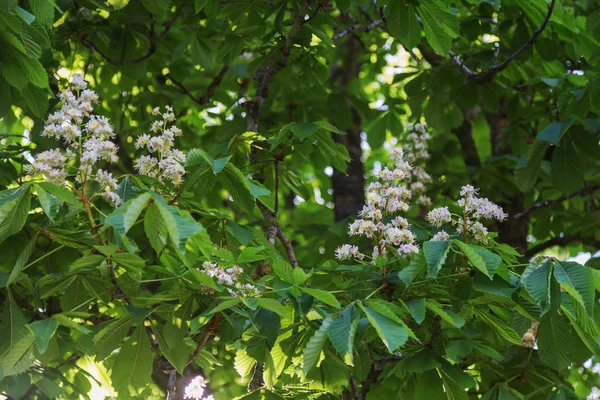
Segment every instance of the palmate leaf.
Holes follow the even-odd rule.
[[[52,318],[45,319],[33,322],[27,325],[27,327],[31,332],[34,336],[36,344],[38,350],[41,354],[45,353],[48,346],[50,340],[54,335],[59,325],[59,323],[56,319]]]
[[[401,324],[387,317],[382,315],[367,307],[366,307],[360,303],[358,305],[367,317],[369,321],[390,353],[393,353],[408,340],[409,334],[405,327]]]
[[[161,331],[160,327],[155,322],[152,327],[152,328],[161,351],[167,360],[175,367],[180,374],[183,374],[186,365],[190,354],[189,348],[184,343],[185,334],[183,334],[178,330],[169,330],[170,335],[166,335],[167,327]]]
[[[6,301],[0,322],[0,360],[3,356],[3,354],[11,349],[23,338],[30,334],[29,330],[27,329],[25,319],[12,294],[11,290],[6,291]]]
[[[436,277],[438,273],[444,264],[450,248],[452,241],[428,241],[423,244],[423,250],[425,258],[427,263],[428,269],[428,277]]]
[[[303,287],[302,286],[301,290],[309,294],[318,300],[324,303],[336,308],[340,308],[340,304],[333,294],[326,291],[320,289]],[[294,270],[295,271],[298,269]]]
[[[144,218],[144,229],[150,243],[150,244],[157,254],[161,253],[167,243],[168,237],[168,232],[166,224],[160,213],[157,206],[154,204],[150,204],[146,210]]]
[[[84,277],[77,275],[73,281],[69,285],[64,295],[60,299],[61,307],[64,312],[71,311],[87,311],[89,304],[88,300],[90,300],[95,294],[94,290]]]
[[[573,343],[569,326],[566,319],[555,313],[544,315],[540,322],[540,326],[538,332],[537,342],[540,359],[548,366],[560,372],[566,370],[572,362],[573,348]]]
[[[328,336],[332,344],[348,365],[353,365],[353,344],[356,331],[358,324],[358,313],[354,307],[355,306],[350,306],[335,318],[333,320],[327,331]]]
[[[111,378],[112,386],[120,393],[126,396],[128,392],[128,386],[130,385],[136,390],[142,389],[151,382],[151,377],[153,365],[153,357],[148,336],[143,326],[138,326],[129,338],[121,348],[115,359],[111,372]]]
[[[542,316],[549,311],[551,303],[551,284],[552,272],[554,267],[552,261],[547,260],[543,265],[537,268],[522,280],[523,285],[538,305]]]
[[[248,213],[252,213],[255,206],[255,201],[252,195],[250,186],[246,178],[238,168],[231,164],[227,164],[223,171],[223,175],[226,187],[236,206]]]
[[[581,265],[575,262],[559,261],[554,262],[554,276],[564,289],[578,302],[582,305],[590,317],[593,313],[595,292],[594,281],[594,274],[592,269]]]
[[[186,250],[186,244],[191,237],[200,232],[204,231],[204,228],[192,218],[189,212],[181,210],[169,205],[165,199],[159,196],[155,196],[157,206],[161,216],[165,222],[171,241],[175,249],[182,254],[184,254]]]
[[[327,338],[327,332],[329,327],[333,321],[333,316],[328,315],[323,321],[320,327],[311,338],[304,349],[302,359],[302,370],[305,375],[316,365],[320,357],[321,352]]]
[[[0,244],[8,237],[20,231],[24,225],[30,210],[31,193],[30,192],[30,185],[24,185],[15,189],[11,189],[0,192]]]
[[[142,211],[145,209],[152,199],[152,193],[144,193],[130,200],[117,208],[114,212],[107,216],[105,220],[105,224],[112,226],[121,236],[125,236],[129,230],[137,220]]]
[[[107,325],[94,336],[93,340],[94,344],[93,351],[96,355],[96,360],[101,361],[113,352],[117,348],[118,348],[128,333],[132,323],[131,317],[124,317],[115,320]]]
[[[18,278],[19,275],[26,265],[31,255],[35,249],[35,245],[38,238],[38,234],[35,234],[25,247],[19,256],[10,274],[6,283],[7,287]]]
[[[413,256],[408,266],[397,273],[398,278],[408,287],[414,280],[425,268],[427,264],[423,251],[419,251],[419,253]]]
[[[475,267],[491,279],[492,279],[501,261],[501,257],[484,249],[472,246],[458,240],[454,240],[453,243],[466,255],[469,260],[469,263]]]

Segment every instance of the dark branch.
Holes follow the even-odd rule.
[[[583,244],[594,248],[598,248],[598,242],[592,237],[584,237],[580,234],[571,236],[555,237],[539,244],[526,251],[525,255],[528,259],[543,251],[547,249],[555,246],[559,246],[563,247],[573,243],[581,242]]]
[[[169,375],[167,390],[166,400],[175,400],[176,396],[176,381],[177,373],[176,371],[172,371]]]
[[[537,38],[545,29],[551,17],[556,0],[552,0],[549,6],[548,11],[540,27],[534,31],[532,35],[525,44],[524,44],[515,52],[509,56],[506,60],[499,64],[496,64],[480,72],[474,72],[464,64],[464,61],[451,50],[448,53],[457,65],[473,80],[479,80],[490,79],[497,74],[504,70],[513,60],[534,43]]]
[[[522,218],[521,217],[528,214],[537,209],[547,207],[564,201],[574,197],[586,194],[590,194],[600,189],[600,184],[581,189],[570,194],[561,196],[557,198],[545,200],[534,204],[527,209],[513,216],[514,219]]]
[[[332,37],[334,40],[338,40],[352,33],[357,30],[361,30],[367,32],[368,32],[383,24],[385,24],[387,20],[385,17],[370,23],[370,24],[366,25],[362,25],[356,23],[348,27],[340,32],[336,34]]]
[[[103,53],[93,42],[87,39],[87,35],[82,36],[81,43],[86,47],[94,51],[107,62],[117,65],[136,64],[141,62],[149,58],[157,51],[157,47],[154,23],[153,19],[150,24],[149,37],[149,47],[147,53],[140,57],[126,60],[112,58]],[[161,40],[165,38],[179,16],[183,8],[179,8],[174,14],[173,16],[165,26],[160,36]]]
[[[221,83],[225,74],[228,70],[229,66],[225,65],[220,70],[210,83],[205,94],[199,97],[194,96],[185,85],[177,80],[170,74],[164,75],[173,82],[174,85],[178,87],[181,92],[189,97],[193,101],[198,104],[204,105],[209,103],[217,88]]]

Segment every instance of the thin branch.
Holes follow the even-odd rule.
[[[338,40],[352,33],[357,30],[361,30],[367,32],[368,32],[383,24],[385,24],[387,20],[385,17],[378,20],[372,22],[367,25],[358,24],[354,24],[350,26],[338,33],[333,36],[333,40]]]
[[[147,53],[142,56],[137,58],[124,60],[122,59],[114,59],[105,54],[91,41],[87,39],[87,35],[81,36],[81,43],[86,47],[94,51],[102,58],[106,61],[112,64],[118,65],[137,64],[151,57],[158,49],[156,39],[154,21],[152,20],[150,24],[149,37],[149,47]],[[174,14],[173,16],[165,26],[160,36],[161,39],[165,39],[168,33],[173,27],[175,22],[181,14],[183,7],[180,7]],[[153,18],[152,13],[151,16]]]
[[[494,60],[494,65],[480,72],[474,72],[464,64],[464,61],[451,50],[448,53],[454,61],[471,79],[476,80],[490,79],[494,76],[502,71],[517,57],[534,43],[537,38],[545,29],[552,15],[556,0],[552,0],[548,8],[547,14],[539,28],[535,30],[527,42],[500,64],[495,64]]]
[[[285,249],[290,263],[294,268],[299,266],[293,247],[291,242],[280,227],[277,231],[277,236]]]
[[[360,395],[357,388],[356,381],[353,374],[351,374],[349,380],[351,388],[351,392],[354,400],[361,400]]]
[[[185,86],[185,85],[177,80],[170,74],[164,75],[173,82],[174,85],[178,87],[181,92],[189,97],[193,101],[198,104],[204,105],[209,103],[217,88],[221,83],[225,74],[228,70],[229,66],[225,65],[220,69],[218,73],[213,79],[209,85],[207,89],[205,94],[199,97],[194,96]]]
[[[517,219],[529,214],[533,211],[537,209],[547,207],[570,199],[570,198],[585,194],[590,194],[600,189],[600,184],[596,185],[581,189],[570,194],[561,196],[557,198],[545,200],[534,204],[525,210],[515,215],[514,215],[513,219]]]
[[[555,237],[548,240],[537,245],[526,251],[525,255],[528,259],[543,251],[547,249],[555,246],[559,246],[563,247],[573,243],[580,242],[585,245],[593,247],[598,249],[599,243],[592,237],[584,237],[580,234],[571,236]]]
[[[304,19],[309,7],[309,3],[305,0],[302,3],[294,19],[294,22],[289,32],[278,59],[273,58],[262,68],[256,73],[257,86],[255,95],[251,100],[244,102],[247,112],[247,131],[254,132],[258,132],[258,123],[260,107],[264,101],[268,98],[272,81],[275,75],[286,66],[297,35],[305,20]],[[287,241],[284,245],[289,255],[291,254],[290,261],[297,263],[295,253],[287,237],[281,232],[281,228],[273,212],[257,200],[256,203],[260,210],[267,225],[266,234],[268,241],[273,245],[277,236]],[[259,162],[259,148],[256,146],[252,146],[249,158],[250,164],[257,164]],[[254,179],[262,183],[264,180],[260,172],[254,173]]]
[[[177,372],[175,371],[171,371],[169,375],[169,377],[167,389],[166,400],[175,400],[176,398],[176,382]]]

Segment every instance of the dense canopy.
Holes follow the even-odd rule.
[[[560,399],[600,399],[600,304],[600,262],[593,256],[600,248],[600,0],[0,0],[0,395],[10,399],[80,398],[213,399]]]

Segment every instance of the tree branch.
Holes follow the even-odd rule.
[[[166,400],[175,400],[176,396],[176,381],[177,373],[176,371],[172,371],[171,373],[170,371],[167,389]]]
[[[576,234],[578,235],[570,236],[556,237],[552,238],[545,242],[539,244],[526,251],[525,255],[528,259],[543,251],[547,249],[555,246],[559,246],[563,247],[567,245],[572,243],[581,242],[582,244],[596,248],[598,248],[598,243],[594,237],[584,237],[580,234]]]
[[[545,200],[534,204],[525,210],[513,216],[513,218],[516,219],[520,218],[528,214],[537,209],[547,207],[570,199],[570,198],[585,194],[590,194],[600,189],[600,184],[581,189],[570,194],[561,196],[557,198]]]
[[[185,86],[185,85],[177,80],[170,74],[164,75],[173,82],[174,85],[178,87],[181,92],[189,97],[193,101],[198,104],[204,105],[209,103],[217,88],[221,83],[225,74],[228,70],[229,66],[225,65],[220,69],[218,73],[213,79],[209,85],[205,94],[199,97],[194,96]]]
[[[475,72],[466,66],[463,60],[451,50],[448,53],[457,65],[473,80],[488,80],[508,67],[509,64],[524,51],[534,43],[537,38],[545,29],[551,17],[556,0],[552,0],[548,8],[547,14],[539,28],[534,31],[532,35],[525,44],[524,44],[515,52],[509,56],[506,60],[499,64],[496,64],[480,72]]]
[[[244,103],[247,113],[247,131],[254,132],[258,132],[258,123],[260,107],[264,101],[268,98],[272,81],[275,75],[286,66],[298,32],[306,19],[304,19],[309,7],[308,1],[304,0],[294,19],[294,22],[289,32],[278,59],[271,58],[267,64],[256,73],[257,86],[254,98]],[[273,245],[276,237],[279,237],[286,250],[291,263],[297,265],[295,253],[287,237],[281,232],[281,228],[273,212],[257,200],[256,203],[260,210],[267,225],[266,234],[268,241]],[[249,156],[250,165],[259,163],[258,146],[252,146]],[[256,172],[253,178],[262,183],[264,180],[260,172]]]
[[[365,26],[360,24],[356,23],[346,28],[333,36],[333,40],[338,40],[352,33],[357,30],[361,30],[367,32],[368,32],[383,24],[385,24],[387,20],[385,17],[378,20],[372,22]]]
[[[157,46],[155,32],[154,21],[152,20],[150,24],[149,37],[149,47],[147,53],[140,57],[126,60],[120,59],[120,60],[112,58],[105,54],[91,41],[87,39],[87,34],[81,37],[81,43],[86,47],[94,51],[102,58],[109,63],[117,65],[136,64],[141,62],[151,57],[157,50]],[[174,14],[173,16],[165,26],[160,36],[161,39],[164,39],[175,23],[182,11],[183,7],[180,7]],[[151,16],[153,18],[152,13]]]

